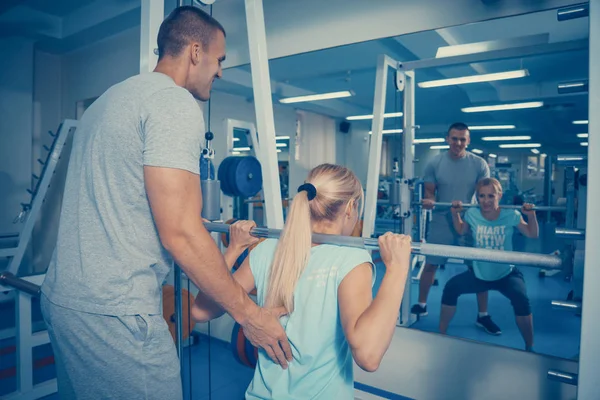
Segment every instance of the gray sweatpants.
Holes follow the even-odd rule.
[[[61,307],[52,303],[42,293],[41,304],[42,313],[47,326],[55,358],[59,398],[64,399],[90,400],[103,399],[139,399],[182,400],[182,391],[179,363],[174,343],[162,315],[147,315],[114,316],[85,313]]]

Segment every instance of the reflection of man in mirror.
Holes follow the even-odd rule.
[[[446,140],[449,146],[449,150],[434,157],[426,165],[424,174],[425,188],[423,203],[423,208],[433,210],[432,218],[427,231],[427,242],[433,244],[470,246],[469,238],[459,236],[453,228],[451,212],[447,209],[435,209],[435,202],[451,202],[457,200],[467,203],[472,203],[477,183],[480,179],[490,177],[490,170],[484,159],[466,150],[470,142],[470,133],[467,124],[458,122],[451,125],[448,130]],[[435,256],[428,256],[420,279],[418,303],[412,307],[411,312],[419,316],[427,316],[427,300],[430,289],[433,284],[438,266],[443,265],[447,262],[447,258]],[[501,330],[492,320],[487,312],[488,300],[488,292],[477,293],[479,313],[475,324],[491,334],[500,334]]]

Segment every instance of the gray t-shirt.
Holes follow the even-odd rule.
[[[452,159],[447,151],[436,156],[426,165],[423,178],[426,183],[435,183],[437,191],[436,196],[436,202],[451,202],[458,199],[464,203],[472,203],[476,188],[477,183],[480,179],[490,177],[490,172],[489,167],[484,159],[469,152],[467,152],[465,157],[458,159]],[[436,207],[435,212],[441,212],[448,211],[448,209],[437,209]]]
[[[42,289],[49,300],[61,306],[86,312],[112,315],[161,314],[160,288],[172,265],[172,259],[162,245],[152,215],[144,184],[144,165],[182,169],[198,175],[202,138],[205,132],[203,116],[200,106],[187,90],[176,85],[169,76],[159,73],[147,73],[130,78],[110,88],[89,107],[82,117],[75,133],[64,192],[57,244]]]

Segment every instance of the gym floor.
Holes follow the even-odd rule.
[[[552,309],[550,300],[565,300],[570,290],[570,283],[565,281],[562,274],[541,278],[537,275],[540,270],[533,268],[520,268],[525,277],[534,317],[535,341],[534,350],[539,353],[564,358],[575,358],[579,352],[580,318],[572,312]],[[253,370],[236,362],[233,357],[228,344],[214,339],[210,341],[210,363],[207,337],[200,337],[196,344],[184,349],[184,360],[187,367],[184,373],[184,392],[187,397],[195,400],[216,399],[243,399],[246,388],[253,375]],[[499,336],[489,335],[474,325],[477,311],[476,295],[465,295],[460,298],[457,312],[450,326],[449,335],[523,350],[523,342],[515,323],[511,305],[508,300],[498,293],[490,292],[489,313],[504,332]],[[439,270],[436,276],[440,285],[432,287],[428,303],[429,315],[416,322],[411,328],[436,332],[439,320],[440,302],[443,286],[448,279],[464,270],[465,265],[449,264],[443,269]],[[16,387],[16,366],[15,338],[0,340],[0,397],[14,391]],[[49,344],[34,349],[34,383],[39,383],[55,377],[52,352]],[[14,326],[13,304],[0,304],[0,330]],[[384,266],[378,262],[376,290],[384,274]],[[411,283],[413,303],[417,300],[418,282]],[[33,313],[33,320],[38,322],[41,318],[37,305]],[[57,393],[45,399],[59,399]],[[187,370],[191,370],[191,382]],[[415,276],[419,271],[413,271]]]

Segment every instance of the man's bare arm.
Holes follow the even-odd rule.
[[[144,166],[145,185],[155,222],[163,245],[173,257],[175,261],[199,288],[218,303],[239,323],[243,325],[249,313],[256,312],[257,307],[235,281],[230,274],[223,257],[215,242],[203,225],[201,217],[202,202],[199,176],[186,171],[178,169]]]

